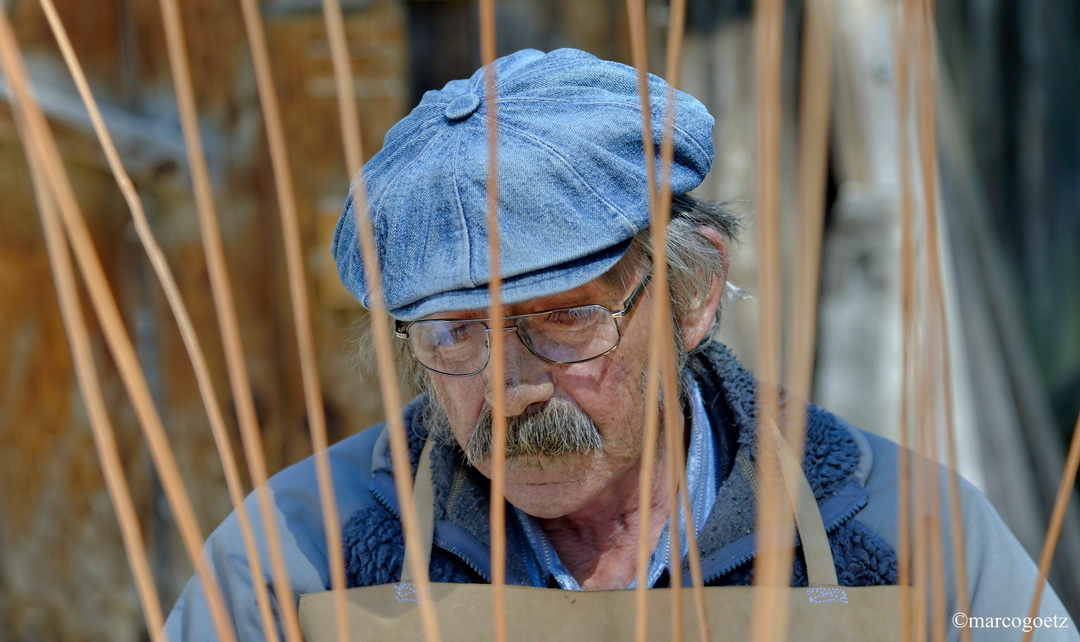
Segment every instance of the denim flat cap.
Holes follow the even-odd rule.
[[[611,268],[626,251],[632,237],[650,223],[637,78],[634,68],[570,48],[546,53],[526,49],[495,61],[498,134],[499,224],[504,303],[512,304],[569,290],[589,282]],[[417,107],[387,133],[383,147],[364,167],[363,176],[375,232],[387,310],[395,319],[414,320],[438,313],[488,308],[489,252],[486,230],[488,162],[485,70],[481,69],[468,79],[452,81],[440,90],[427,92]],[[704,106],[688,94],[676,92],[672,193],[684,194],[700,184],[713,162],[712,118]],[[343,283],[365,307],[370,307],[356,228],[354,193],[350,194],[336,228],[331,248]],[[649,75],[653,143],[658,166],[668,86],[662,79]]]

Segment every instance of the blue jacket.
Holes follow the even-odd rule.
[[[840,584],[850,586],[896,583],[898,446],[889,441],[863,432],[818,407],[809,406],[804,471],[816,497],[829,536]],[[710,585],[749,584],[754,553],[755,491],[754,449],[755,387],[752,375],[720,344],[711,344],[691,357],[691,373],[699,385],[716,436],[723,482],[712,512],[699,538],[704,576]],[[339,514],[347,517],[343,534],[349,586],[360,586],[397,582],[404,554],[386,428],[381,424],[340,442],[329,450]],[[436,446],[432,453],[435,500],[435,541],[430,570],[434,582],[486,582],[490,576],[487,480],[475,470],[460,464],[460,454],[451,446]],[[970,607],[966,617],[1025,617],[1027,604],[1015,596],[1030,596],[1038,570],[983,496],[966,482],[960,482]],[[329,583],[325,533],[312,460],[308,459],[279,473],[269,481],[276,510],[274,519],[282,533],[284,551],[295,601],[301,594],[325,590]],[[242,640],[263,638],[238,524],[233,514],[208,538],[205,553],[220,583]],[[165,624],[170,640],[202,640],[214,637],[199,581],[192,578]],[[426,398],[421,395],[403,410],[414,469],[425,432],[421,417]],[[944,568],[953,569],[953,552],[949,544],[946,476],[943,468],[939,476],[945,519]],[[256,501],[250,497],[245,504],[256,531],[264,570],[269,568]],[[1056,595],[1047,587],[1039,614],[1067,619],[1068,615]],[[1038,629],[1036,639],[1080,640],[1070,619],[1068,628]],[[508,555],[508,583],[529,583],[520,556]],[[1002,627],[973,631],[978,639],[1016,639],[1018,631]],[[953,574],[947,571],[946,612],[951,617],[956,612]],[[796,554],[793,582],[805,586],[805,567]],[[521,543],[513,528],[508,528],[508,551]],[[949,639],[958,639],[960,629],[949,624]]]

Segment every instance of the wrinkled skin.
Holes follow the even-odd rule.
[[[620,319],[622,338],[618,347],[604,357],[583,363],[554,365],[532,354],[512,332],[505,335],[505,415],[512,417],[535,410],[554,398],[574,403],[594,421],[603,439],[602,451],[587,453],[576,452],[555,457],[517,457],[506,461],[505,496],[508,502],[539,519],[564,563],[586,588],[623,587],[632,580],[639,514],[639,478],[644,447],[643,432],[647,403],[645,392],[654,285],[650,285],[630,316]],[[432,389],[444,407],[454,438],[464,447],[484,409],[492,404],[491,365],[481,373],[470,377],[431,376]],[[620,280],[602,277],[572,290],[506,307],[507,316],[599,302],[616,310],[642,275],[638,274]],[[708,298],[684,320],[683,337],[685,348],[694,349],[705,337],[724,286],[718,276]],[[649,533],[654,545],[666,521],[667,475],[661,448],[657,449]],[[440,314],[436,318],[484,318],[488,310]],[[485,475],[491,477],[490,460],[476,466]],[[718,234],[709,236],[723,249]]]

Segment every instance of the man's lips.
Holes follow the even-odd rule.
[[[580,477],[580,467],[574,465],[576,459],[585,456],[585,453],[576,452],[557,456],[520,456],[510,457],[506,459],[507,482],[515,484],[536,485],[571,482]],[[484,466],[490,474],[491,461],[487,460]]]

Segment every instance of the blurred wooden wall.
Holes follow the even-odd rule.
[[[133,640],[146,634],[74,377],[24,158],[6,100],[0,103],[0,302],[0,441],[0,627],[3,639]],[[269,468],[274,471],[310,453],[284,268],[280,227],[263,127],[238,3],[186,0],[182,6],[197,99]],[[61,145],[101,257],[137,348],[206,534],[230,510],[221,467],[191,369],[174,322],[131,225],[129,214],[85,120],[37,3],[22,1],[12,6],[12,16]],[[156,2],[59,0],[57,6],[117,134],[155,230],[179,282],[214,372],[218,395],[228,410],[231,402],[158,13]],[[344,165],[337,106],[323,18],[304,7],[264,3],[278,90],[282,102],[314,295],[311,302],[331,438],[336,440],[379,419],[378,389],[359,379],[350,353],[361,311],[342,291],[328,255],[324,221],[338,213],[353,169]],[[406,22],[401,4],[375,1],[346,13],[364,137],[375,142],[406,109]],[[190,572],[125,395],[100,338],[95,345],[126,468],[167,610]]]
[[[22,147],[14,127],[7,88],[0,77],[0,471],[0,637],[6,640],[136,640],[147,636],[75,379]],[[269,469],[275,471],[310,454],[275,193],[248,47],[237,2],[184,0],[181,5],[197,100]],[[37,2],[20,0],[6,3],[102,259],[164,419],[205,535],[231,510],[204,409],[178,332]],[[55,0],[193,316],[225,409],[232,407],[157,2],[150,0]],[[355,355],[364,315],[339,282],[327,247],[354,168],[345,168],[336,95],[320,0],[262,0],[296,188],[312,296],[311,306],[330,437],[332,442],[381,420],[381,401],[370,367]],[[347,0],[343,2],[366,155],[376,152],[385,132],[425,90],[472,73],[479,64],[475,0]],[[101,338],[93,343],[124,461],[166,610],[191,573],[124,391]],[[575,46],[628,61],[621,0],[500,2],[500,53],[524,47]]]

